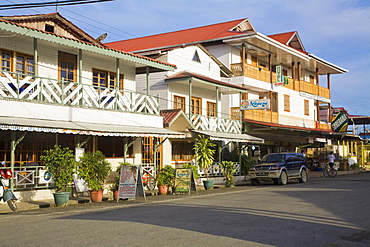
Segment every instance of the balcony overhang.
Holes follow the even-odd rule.
[[[233,142],[248,143],[263,143],[264,139],[250,135],[246,134],[227,133],[223,132],[210,132],[206,131],[190,130],[194,133],[207,136],[212,140],[219,141]]]
[[[101,124],[81,122],[65,121],[58,121],[39,119],[8,117],[0,117],[0,130],[21,131],[46,132],[47,133],[74,134],[85,135],[100,136],[129,137],[158,137],[181,138],[185,138],[185,134],[167,129],[163,128],[159,128],[142,126],[133,126],[119,125]]]

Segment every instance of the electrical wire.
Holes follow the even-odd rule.
[[[76,5],[81,4],[94,3],[110,1],[115,1],[113,0],[61,0],[63,1],[46,2],[38,3],[20,4],[0,5],[0,10],[9,10],[16,9],[33,8],[40,7],[55,6],[59,6]]]

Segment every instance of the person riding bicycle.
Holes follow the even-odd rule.
[[[327,158],[328,159],[328,163],[331,169],[332,167],[333,169],[333,167],[335,163],[334,163],[336,158],[333,152],[334,151],[331,151]]]

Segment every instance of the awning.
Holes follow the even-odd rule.
[[[51,133],[74,134],[86,135],[105,136],[115,136],[122,137],[126,136],[137,137],[158,137],[181,138],[185,138],[185,134],[163,128],[159,128],[142,126],[132,126],[118,125],[94,123],[76,122],[58,121],[38,119],[6,117],[0,117],[0,130],[25,131],[46,132]]]
[[[208,136],[211,140],[224,141],[238,142],[247,143],[263,143],[264,141],[264,139],[246,134],[227,133],[219,132],[208,132],[206,131],[190,130],[195,133],[204,135]]]

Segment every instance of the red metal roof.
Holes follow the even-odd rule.
[[[244,33],[254,32],[254,30],[238,31],[231,31],[236,27],[244,22],[248,22],[248,19],[241,19],[237,20],[221,23],[205,26],[183,30],[161,34],[126,40],[108,43],[104,44],[113,49],[121,50],[129,52],[140,51],[153,48],[182,45],[183,44],[196,43],[202,41],[209,41],[220,38],[232,36]]]
[[[163,118],[163,121],[164,127],[168,127],[171,122],[176,118],[179,113],[180,113],[181,109],[170,109],[168,110],[162,110],[161,109],[160,114]]]

